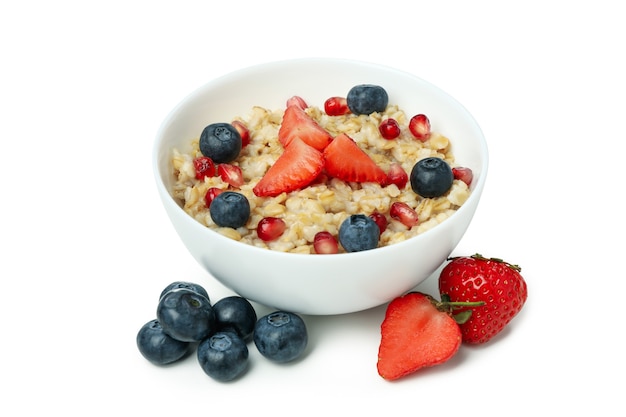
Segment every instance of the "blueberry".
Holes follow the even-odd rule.
[[[163,365],[175,362],[185,356],[190,349],[190,343],[177,340],[164,333],[163,329],[158,320],[155,319],[148,322],[142,326],[137,335],[136,340],[137,345],[140,352],[147,360],[156,365]]]
[[[302,355],[308,343],[308,336],[306,326],[301,317],[294,313],[282,311],[277,311],[264,316],[257,321],[253,333],[253,340],[259,352],[265,357],[273,361],[283,363],[291,361],[296,359]]]
[[[447,192],[451,187],[454,179],[454,175],[450,166],[443,159],[436,157],[428,157],[417,162],[413,167],[410,176],[410,182],[413,191],[424,198],[431,198],[441,196]]]
[[[176,281],[171,283],[165,288],[164,288],[159,297],[160,300],[165,294],[171,290],[181,288],[185,288],[189,289],[206,297],[210,301],[209,295],[205,289],[201,285],[189,282],[183,281]]]
[[[244,372],[248,365],[249,352],[246,343],[234,332],[227,331],[225,332],[217,332],[204,340],[198,345],[197,352],[197,357],[201,367],[207,375],[216,380],[224,382],[232,380]]]
[[[348,93],[346,98],[348,107],[353,114],[360,115],[368,115],[374,112],[383,112],[386,108],[388,104],[388,95],[385,89],[381,86],[368,84],[361,84],[353,87]]]
[[[355,214],[344,220],[340,226],[338,237],[341,244],[347,252],[355,252],[368,250],[376,248],[378,245],[380,234],[380,229],[375,221],[368,216],[361,214]]]
[[[250,302],[245,298],[238,296],[230,296],[221,299],[213,305],[216,317],[217,327],[218,330],[232,329],[245,341],[250,340],[257,320],[257,316],[255,310]]]
[[[186,288],[179,288],[167,292],[160,300],[157,307],[157,318],[163,327],[163,331],[171,337],[181,341],[192,342],[199,341],[211,335],[215,331],[216,325],[215,314],[209,300],[204,296]]]
[[[210,214],[213,221],[220,227],[225,227],[238,228],[245,225],[250,215],[250,204],[246,197],[240,193],[232,191],[224,191],[216,196],[209,207]]]
[[[199,142],[199,147],[202,154],[210,158],[214,163],[225,163],[230,162],[237,158],[242,148],[242,139],[235,127],[228,123],[214,123],[205,127],[201,134]]]

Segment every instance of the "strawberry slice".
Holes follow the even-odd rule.
[[[279,157],[252,190],[258,196],[275,196],[285,192],[289,192],[303,188],[312,182],[322,171],[324,167],[324,159],[322,153],[296,136],[290,143]]]
[[[385,185],[387,177],[386,173],[361,149],[355,141],[345,134],[341,133],[324,149],[323,153],[325,160],[325,167],[328,174],[339,179],[349,182],[373,182]]]
[[[381,325],[381,340],[379,348],[377,367],[380,376],[387,380],[395,380],[415,372],[422,368],[437,365],[445,362],[455,355],[461,344],[461,331],[458,324],[448,312],[439,310],[436,301],[429,295],[417,292],[412,292],[396,298],[389,303],[384,319]]]
[[[324,149],[332,140],[332,136],[325,130],[298,105],[291,105],[286,108],[278,134],[278,138],[280,142],[284,147],[288,147],[292,140],[296,137],[298,137],[309,145],[320,151]]]

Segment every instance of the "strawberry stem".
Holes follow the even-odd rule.
[[[458,324],[462,324],[468,321],[472,314],[472,308],[481,306],[485,304],[483,301],[472,302],[450,301],[449,294],[441,294],[441,301],[432,300],[435,306],[439,311],[443,311],[449,313],[452,317]],[[471,308],[468,310],[466,310],[453,314],[453,311],[461,308]]]

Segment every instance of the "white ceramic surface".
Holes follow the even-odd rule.
[[[487,146],[481,130],[474,119],[461,104],[437,87],[411,74],[375,64],[344,60],[316,58],[273,62],[241,70],[211,81],[190,94],[166,117],[157,135],[153,151],[153,165],[158,191],[166,211],[182,241],[195,259],[213,276],[227,287],[247,298],[265,305],[304,314],[323,315],[347,313],[378,306],[413,288],[431,275],[445,260],[463,236],[475,212],[485,183],[488,164]],[[379,84],[387,90],[390,103],[396,103],[409,114],[424,113],[429,116],[433,129],[450,137],[457,162],[472,169],[475,174],[470,198],[453,216],[435,228],[405,242],[369,251],[325,256],[290,254],[261,249],[231,240],[203,226],[187,215],[170,195],[171,173],[170,157],[172,148],[184,149],[208,123],[232,120],[233,116],[245,114],[254,104],[269,108],[283,108],[287,98],[298,94],[311,105],[321,106],[328,97],[346,95],[351,87],[363,83]]]

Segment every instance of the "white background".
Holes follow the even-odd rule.
[[[383,412],[416,415],[438,412],[472,415],[527,415],[537,412],[587,415],[623,409],[623,313],[625,275],[623,265],[624,115],[626,111],[625,14],[615,1],[540,1],[506,2],[342,1],[127,1],[85,2],[60,0],[5,2],[0,6],[0,130],[1,260],[2,296],[0,301],[2,416],[80,413],[84,415],[208,415],[230,411],[273,415]],[[151,170],[151,143],[162,120],[181,99],[205,82],[239,68],[268,61],[314,56],[350,58],[384,64],[415,74],[441,87],[465,105],[481,125],[489,144],[491,163],[487,185],[474,220],[454,254],[484,253],[520,264],[530,290],[526,307],[501,336],[481,348],[465,347],[449,362],[392,384],[379,378],[375,366],[384,306],[363,312],[334,317],[305,317],[310,333],[310,347],[302,361],[288,366],[272,365],[251,348],[251,367],[244,377],[230,384],[217,383],[202,373],[194,357],[167,369],[152,366],[140,356],[134,343],[137,330],[154,315],[158,293],[174,279],[201,282],[216,300],[230,293],[195,264],[175,234],[158,199]],[[431,277],[419,289],[434,292],[437,277]]]

